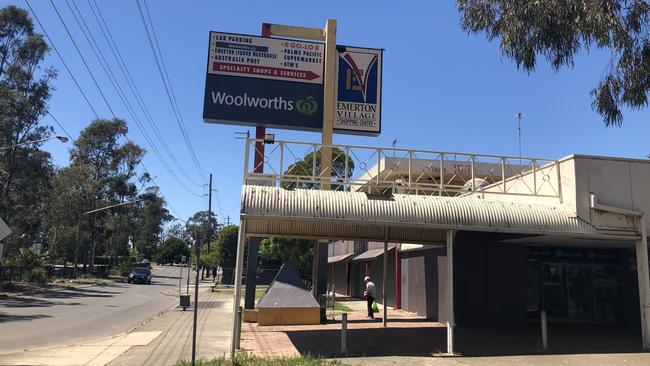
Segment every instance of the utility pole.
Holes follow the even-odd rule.
[[[200,243],[195,242],[196,272],[194,301],[193,327],[192,344],[192,365],[195,365],[196,353],[196,340],[197,328],[198,306],[199,277],[200,249]],[[212,233],[212,215],[211,211],[212,189],[212,173],[210,173],[209,182],[209,196],[208,219],[208,224],[209,228],[207,236],[208,254],[211,251],[210,244]]]
[[[230,216],[228,215],[226,219],[226,226],[230,226]]]
[[[200,253],[200,243],[195,242],[195,253],[196,261],[195,265],[196,273],[194,291],[195,289],[194,300],[193,327],[192,352],[192,365],[195,365],[196,347],[197,320],[198,310],[198,302],[199,280],[199,267],[200,259],[199,261]]]
[[[208,224],[209,228],[207,240],[208,249],[207,251],[209,255],[211,252],[211,245],[212,223],[211,203],[212,201],[212,173],[210,173],[209,184],[209,195],[208,216]]]

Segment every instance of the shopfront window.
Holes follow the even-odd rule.
[[[538,248],[529,251],[528,260],[529,265],[528,282],[528,311],[546,310],[549,319],[585,321],[615,321],[621,318],[621,310],[619,278],[620,266],[611,263],[618,257],[610,252],[597,253],[587,250],[549,248],[551,249]]]

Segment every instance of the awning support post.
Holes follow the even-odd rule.
[[[383,258],[383,268],[382,291],[383,313],[382,323],[383,327],[387,327],[387,299],[386,295],[387,281],[387,274],[388,252],[388,230],[387,226],[384,231],[385,231],[384,245]]]
[[[454,339],[453,335],[454,331],[454,304],[453,287],[454,283],[453,278],[454,271],[453,270],[453,244],[455,233],[453,230],[447,230],[446,237],[447,261],[447,277],[448,281],[447,288],[447,354],[454,354]]]
[[[244,255],[244,249],[246,238],[246,219],[241,219],[238,236],[237,253],[235,271],[234,290],[233,313],[233,320],[231,336],[230,356],[232,360],[234,358],[237,346],[239,343],[240,334],[238,334],[238,322],[240,321],[237,316],[237,312],[240,305],[241,299],[242,276]]]
[[[636,249],[637,271],[639,288],[639,292],[641,319],[642,338],[643,348],[646,350],[650,350],[650,278],[648,254],[647,232],[645,215],[642,215],[639,220],[639,231],[642,237],[635,244]]]

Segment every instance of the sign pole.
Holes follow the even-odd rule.
[[[246,288],[244,306],[244,310],[253,310],[255,306],[255,301],[256,283],[259,245],[262,238],[258,237],[251,237],[249,241],[248,248],[246,270]],[[265,143],[264,142],[266,131],[265,125],[256,126],[255,135],[255,140],[254,166],[253,168],[254,174],[262,174],[264,170]],[[264,22],[261,28],[261,37],[271,37],[270,25]]]
[[[326,46],[325,53],[324,94],[322,139],[321,154],[321,176],[322,180],[321,189],[328,190],[331,188],[332,162],[333,123],[334,118],[335,102],[336,68],[336,20],[328,19],[324,28]]]

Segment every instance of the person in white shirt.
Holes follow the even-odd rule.
[[[375,284],[372,282],[370,277],[366,276],[364,279],[365,285],[366,283],[366,288],[364,292],[364,295],[367,301],[367,305],[368,315],[367,317],[374,319],[374,314],[372,310],[372,305],[375,300],[376,292],[375,288]]]

